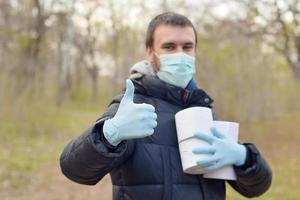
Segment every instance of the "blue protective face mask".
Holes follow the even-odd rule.
[[[159,56],[155,53],[156,56],[159,57],[160,61],[160,69],[157,73],[157,75],[161,80],[175,86],[177,86],[185,89],[189,82],[193,77],[195,73],[195,57],[186,54],[182,52],[178,52],[180,53],[164,54],[163,54]]]

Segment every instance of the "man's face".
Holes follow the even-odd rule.
[[[152,49],[149,47],[146,49],[147,59],[151,64],[156,72],[160,69],[160,65],[159,58],[155,55],[169,54],[174,53],[183,52],[189,55],[193,56],[195,55],[196,41],[195,35],[192,27],[187,26],[185,27],[166,25],[159,25],[155,30],[153,36],[154,41]]]

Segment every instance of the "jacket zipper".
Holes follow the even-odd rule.
[[[182,99],[183,97],[183,101],[186,105],[188,103],[190,96],[191,92],[188,90],[184,90],[183,96]]]

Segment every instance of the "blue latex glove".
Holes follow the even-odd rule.
[[[201,159],[197,161],[197,164],[201,166],[205,170],[214,170],[221,167],[228,165],[233,165],[240,166],[244,164],[246,159],[246,147],[233,141],[220,132],[215,128],[211,128],[213,135],[210,135],[202,133],[195,133],[195,137],[200,139],[208,143],[209,145],[205,147],[199,147],[192,150],[194,154],[202,154],[207,155],[206,158]]]
[[[152,105],[144,103],[140,104],[136,104],[133,102],[134,92],[134,86],[131,80],[128,79],[126,82],[126,90],[124,95],[121,101],[118,109],[114,117],[105,121],[103,127],[103,132],[105,137],[109,143],[115,146],[119,144],[122,140],[138,138],[141,138],[152,135],[154,133],[154,129],[157,125],[157,116],[155,112],[155,108]]]

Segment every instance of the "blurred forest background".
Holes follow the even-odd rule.
[[[112,97],[120,92],[129,74],[130,66],[145,58],[144,41],[147,25],[153,17],[165,11],[174,11],[185,15],[190,18],[195,25],[198,32],[199,41],[197,53],[197,84],[215,99],[214,107],[220,119],[240,122],[241,141],[255,142],[273,168],[273,184],[269,191],[258,199],[280,199],[295,200],[300,198],[300,167],[299,147],[300,101],[300,2],[296,0],[154,0],[150,1],[134,0],[0,0],[0,164],[0,199],[43,199],[47,200],[76,199],[111,199],[111,187],[108,175],[95,186],[87,186],[79,185],[68,180],[60,173],[58,158],[65,144],[85,129],[100,116]],[[227,199],[245,199],[228,187]]]

